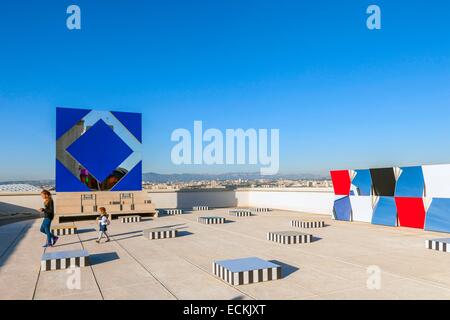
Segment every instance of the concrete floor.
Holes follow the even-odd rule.
[[[449,235],[404,228],[391,228],[367,224],[334,221],[327,217],[281,211],[260,214],[253,217],[238,218],[228,216],[226,208],[177,216],[165,216],[139,223],[123,224],[116,220],[109,226],[112,242],[99,244],[94,241],[97,235],[95,222],[76,222],[80,234],[60,237],[57,247],[47,249],[47,252],[65,250],[86,249],[90,252],[92,267],[81,268],[81,289],[70,290],[66,284],[70,274],[65,270],[40,272],[40,258],[43,252],[44,236],[38,232],[41,220],[24,221],[0,227],[0,299],[191,299],[195,300],[214,299],[450,299],[450,254],[425,249],[425,239],[448,237]],[[211,268],[214,260],[241,258],[255,256],[281,264],[283,268],[283,280],[236,287],[231,286],[213,276]],[[266,241],[267,231],[296,230],[290,226],[290,220],[299,218],[324,218],[328,224],[326,228],[309,230],[317,239],[312,244],[284,245]],[[180,237],[175,239],[157,240],[145,240],[141,235],[142,228],[173,226],[179,229]],[[368,266],[377,266],[381,271],[380,290],[368,290]],[[197,223],[197,216],[224,216],[233,221],[223,225],[205,225]]]

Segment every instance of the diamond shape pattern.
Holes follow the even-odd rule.
[[[91,128],[71,145],[66,150],[80,163],[99,181],[103,181],[125,160],[134,152],[103,120],[100,120]]]

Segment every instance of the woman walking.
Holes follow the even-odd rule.
[[[47,235],[47,243],[42,247],[50,247],[56,244],[56,243],[59,238],[53,235],[51,231],[51,223],[54,217],[54,204],[51,193],[47,190],[43,190],[41,193],[41,196],[44,201],[44,208],[40,208],[40,212],[44,214],[44,219],[41,226],[40,231],[41,232]]]

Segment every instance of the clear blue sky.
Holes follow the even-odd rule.
[[[333,168],[363,168],[377,166],[450,162],[450,4],[449,0],[341,1],[185,0],[181,1],[159,0],[108,1],[104,0],[9,0],[0,2],[0,98],[1,136],[0,179],[53,178],[54,167],[55,107],[59,106],[144,112],[144,171],[167,173],[178,172],[224,172],[253,169],[237,167],[178,167],[170,164],[171,132],[179,127],[192,128],[193,120],[203,120],[206,127],[224,128],[279,128],[281,136],[281,173],[305,172],[324,173]],[[78,4],[82,11],[82,31],[68,31],[65,25],[66,9],[69,4]],[[382,31],[369,31],[366,27],[366,7],[374,2],[382,8]]]

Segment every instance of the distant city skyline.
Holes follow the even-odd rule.
[[[197,174],[193,173],[167,173],[167,174],[151,172],[143,172],[143,182],[170,182],[196,180],[211,180],[248,179],[252,180],[259,179],[269,180],[278,179],[298,179],[296,180],[305,179],[330,179],[329,173],[321,174],[299,173],[291,173],[263,176],[258,172],[235,172],[213,173],[210,174],[206,173],[201,173]],[[0,180],[0,183],[25,183],[40,182],[44,184],[55,184],[55,178],[46,178],[44,179],[22,179]]]
[[[329,170],[337,169],[450,163],[450,135],[448,123],[450,116],[450,45],[449,36],[450,4],[447,0],[389,1],[221,1],[119,1],[115,2],[78,0],[82,15],[82,30],[68,31],[65,24],[67,3],[54,1],[20,0],[0,3],[0,37],[4,50],[0,50],[0,132],[2,152],[0,159],[0,181],[54,179],[55,155],[55,107],[89,108],[143,113],[143,171],[165,174],[194,173],[258,172],[260,167],[244,165],[185,165],[177,166],[171,163],[171,133],[178,128],[192,129],[195,120],[203,121],[205,128],[232,129],[280,129],[280,174],[305,173],[327,175]],[[382,29],[370,31],[366,26],[366,7],[374,2],[382,9]]]

